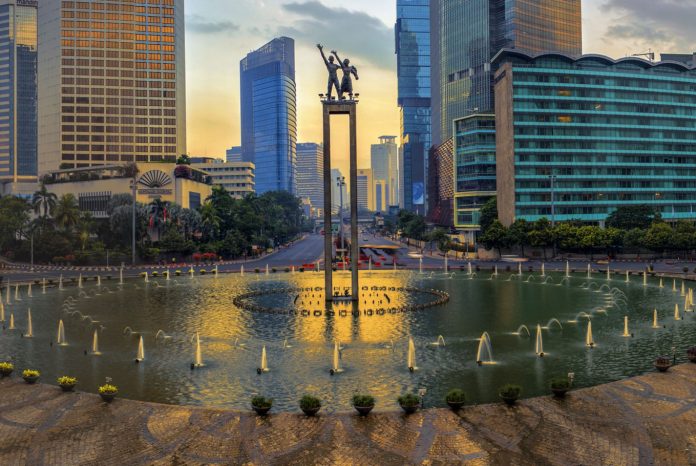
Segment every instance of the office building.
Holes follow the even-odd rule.
[[[492,80],[495,68],[490,61],[501,48],[514,48],[534,54],[545,52],[558,52],[573,55],[582,54],[581,0],[494,0],[476,1],[468,0],[454,1],[432,0],[431,12],[433,67],[433,89],[439,90],[432,104],[434,135],[433,144],[438,145],[453,136],[453,121],[473,113],[493,111],[494,106],[493,85]]]
[[[242,150],[241,146],[235,146],[231,148],[226,150],[226,161],[229,162],[241,162],[243,161],[242,154]]]
[[[372,169],[357,169],[357,185],[358,191],[357,195],[358,199],[358,207],[359,211],[368,211],[373,212],[375,209],[375,193]]]
[[[0,193],[9,194],[19,194],[19,185],[35,183],[37,178],[37,2],[33,0],[0,0],[0,182],[3,186]]]
[[[497,195],[500,220],[508,226],[517,218],[532,221],[545,217],[554,221],[578,220],[602,225],[609,214],[621,206],[650,205],[666,220],[696,219],[696,171],[696,68],[675,62],[651,62],[636,58],[612,59],[595,54],[578,57],[551,54],[533,56],[512,50],[502,50],[494,60],[498,69],[496,80]]]
[[[111,0],[40,0],[38,10],[38,114],[39,174],[62,168],[75,168],[126,162],[175,162],[178,155],[186,153],[186,128],[184,0],[140,0],[136,3]]]
[[[349,182],[339,169],[331,169],[332,187],[332,204],[331,208],[332,214],[337,214],[341,206],[341,199],[343,202],[343,207],[346,208],[349,206],[350,202],[348,195],[347,189]],[[339,184],[339,178],[345,180],[345,182]],[[323,204],[323,198],[322,203],[317,207],[326,208]]]
[[[323,159],[323,145],[314,143],[301,143],[297,145],[297,196],[301,198],[306,198],[310,200],[312,207],[323,209],[323,195],[324,191],[323,182],[323,172],[324,168]]]
[[[397,0],[396,45],[398,89],[398,103],[400,110],[400,162],[403,171],[398,173],[403,182],[397,189],[403,189],[403,199],[402,208],[425,215],[426,203],[427,157],[431,142],[431,129],[430,20],[430,0]]]
[[[257,169],[256,188],[259,195],[276,189],[296,193],[296,150],[297,128],[294,40],[286,37],[279,37],[247,55],[240,63],[242,160],[254,163]]]
[[[397,136],[381,136],[379,139],[380,143],[371,145],[371,166],[375,183],[379,181],[384,181],[384,191],[382,195],[383,204],[386,206],[399,204],[398,197],[399,184],[398,161],[398,148],[396,142]]]
[[[385,180],[377,179],[373,180],[374,187],[375,209],[376,212],[388,212],[389,208],[388,197],[388,186]]]
[[[255,192],[255,168],[253,164],[249,162],[226,162],[220,159],[204,160],[197,162],[192,159],[191,167],[202,171],[210,175],[212,184],[224,187],[230,194],[233,198],[240,199]]]
[[[437,147],[433,146],[429,152],[428,187],[429,191],[428,196],[428,221],[436,225],[447,227],[453,226],[453,210],[454,186],[453,157],[454,150],[453,145],[453,139],[449,140]]]

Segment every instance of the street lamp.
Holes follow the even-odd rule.
[[[550,182],[551,198],[551,221],[552,227],[555,226],[555,189],[556,175],[551,174],[553,175],[549,175]]]
[[[130,183],[132,194],[132,243],[132,265],[135,266],[136,260],[136,201],[137,175],[134,176]]]

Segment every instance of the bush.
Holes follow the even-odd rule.
[[[115,394],[119,391],[118,390],[117,386],[109,384],[105,384],[101,386],[98,389],[99,394]]]
[[[398,402],[401,406],[405,406],[409,407],[416,406],[420,405],[420,398],[416,395],[412,393],[407,393],[398,397]]]
[[[251,405],[258,408],[271,408],[273,403],[272,399],[261,396],[254,396],[251,400]]]
[[[14,366],[12,363],[8,362],[0,362],[0,374],[1,374],[5,376],[9,375],[14,370]]]
[[[57,379],[57,383],[62,386],[65,385],[67,386],[76,385],[78,381],[75,377],[67,376],[62,376]]]
[[[299,400],[299,405],[302,410],[309,410],[318,409],[322,406],[321,402],[318,398],[311,395],[305,395]]]
[[[366,394],[357,394],[352,397],[352,405],[359,407],[373,407],[375,404],[375,399],[373,396]]]
[[[452,389],[447,393],[446,398],[446,402],[457,403],[462,403],[466,402],[466,394],[463,390],[459,389]]]
[[[689,268],[685,266],[684,268],[683,266],[683,273],[686,273],[684,274],[688,273],[689,269]]]
[[[40,376],[40,372],[38,370],[26,369],[25,369],[22,374],[23,377],[38,377]]]
[[[551,379],[550,384],[551,389],[554,390],[566,390],[570,389],[571,385],[570,382],[567,377],[558,377]]]
[[[255,268],[254,271],[254,273],[258,274],[259,272],[260,274],[260,270],[259,268]]]
[[[522,387],[515,384],[507,384],[500,388],[499,393],[501,397],[506,398],[517,398],[521,395]]]

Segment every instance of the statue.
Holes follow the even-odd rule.
[[[353,100],[353,96],[352,75],[354,75],[356,80],[359,80],[359,78],[356,67],[351,65],[349,59],[341,60],[336,51],[331,51],[341,65],[343,73],[343,77],[340,90],[339,97],[340,100],[344,100],[346,98],[342,95],[348,93],[350,100]]]
[[[318,49],[319,49],[329,74],[327,93],[327,100],[330,101],[332,100],[332,94],[334,87],[336,90],[336,92],[339,98],[341,98],[341,88],[340,88],[337,74],[337,70],[342,67],[335,63],[334,57],[331,54],[327,59],[324,53],[322,44],[317,44]]]

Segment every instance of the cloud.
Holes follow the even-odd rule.
[[[232,33],[237,31],[241,28],[236,24],[227,20],[221,20],[217,21],[208,19],[200,15],[187,15],[186,20],[186,28],[187,32],[195,34],[208,35],[223,33]]]
[[[312,46],[318,43],[324,44],[327,51],[337,49],[339,54],[355,61],[355,57],[363,58],[375,66],[384,69],[394,69],[394,31],[377,18],[363,12],[352,11],[342,8],[330,8],[317,1],[308,1],[303,3],[293,2],[282,5],[283,10],[299,17],[291,26],[283,26],[279,28],[279,33],[293,38],[299,42],[303,42]]]
[[[632,39],[647,43],[654,43],[658,45],[675,47],[673,52],[693,50],[696,43],[696,30],[693,26],[694,11],[696,11],[696,0],[606,0],[602,6],[607,13],[616,13],[620,15],[607,30],[605,35],[609,38],[626,39]]]

